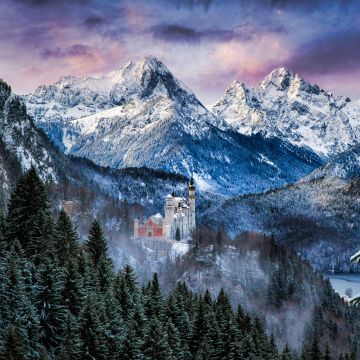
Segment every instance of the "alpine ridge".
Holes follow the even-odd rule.
[[[273,71],[257,86],[253,88],[249,88],[244,84],[237,81],[233,82],[222,98],[213,105],[211,109],[214,114],[222,118],[239,133],[249,135],[260,133],[267,137],[275,137],[287,141],[296,146],[309,148],[325,159],[346,150],[352,145],[358,143],[360,134],[360,124],[358,119],[360,114],[360,108],[357,102],[352,103],[349,98],[344,98],[325,91],[301,78],[298,74],[295,74],[284,68],[280,68]]]
[[[144,167],[158,169],[194,177],[200,191],[211,191],[227,195],[262,191],[298,180],[322,164],[322,159],[309,149],[299,148],[286,141],[279,139],[264,138],[260,135],[246,136],[237,132],[220,117],[207,110],[190,90],[172,75],[170,71],[160,61],[153,57],[147,57],[140,61],[127,63],[121,70],[96,78],[85,78],[63,77],[53,85],[40,87],[32,94],[25,97],[29,111],[37,125],[43,129],[59,148],[73,155],[87,158],[100,165],[113,168]]]

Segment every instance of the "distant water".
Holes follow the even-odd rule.
[[[329,279],[335,291],[336,291],[340,294],[344,296],[347,291],[347,289],[351,289],[351,297],[356,295],[360,293],[360,273],[358,274],[325,274],[324,276]]]

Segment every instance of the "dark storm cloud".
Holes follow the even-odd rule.
[[[98,16],[90,16],[85,19],[84,24],[85,25],[90,28],[102,26],[106,24],[106,19],[102,17]]]
[[[288,66],[298,72],[312,74],[326,74],[336,72],[350,72],[360,68],[360,30],[351,30],[349,31],[328,35],[312,41],[296,50],[293,55],[289,60],[287,66]]]
[[[279,26],[272,29],[257,29],[247,24],[239,26],[235,29],[219,29],[213,28],[201,30],[176,24],[159,24],[149,29],[152,34],[155,38],[170,42],[179,42],[198,43],[203,40],[222,42],[227,42],[232,40],[247,41],[251,41],[259,35],[265,32],[287,33],[287,31],[284,26]]]
[[[93,55],[90,47],[81,44],[77,44],[72,46],[65,49],[62,49],[58,47],[52,48],[47,48],[42,50],[41,53],[41,57],[45,59],[53,58],[57,58],[76,57],[93,57]]]
[[[162,24],[152,27],[150,30],[154,37],[163,40],[173,42],[171,41],[180,42],[199,42],[204,39],[219,41],[227,41],[231,40],[236,36],[232,30],[225,30],[215,29],[199,31],[199,30],[181,25],[169,24]]]

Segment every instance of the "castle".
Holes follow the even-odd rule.
[[[195,189],[193,178],[191,178],[188,187],[188,199],[176,196],[175,193],[166,196],[164,209],[165,217],[158,213],[150,218],[141,225],[138,219],[135,219],[134,224],[134,238],[140,238],[144,237],[149,238],[154,238],[172,240],[184,240],[188,239],[192,231],[196,229],[195,212]]]

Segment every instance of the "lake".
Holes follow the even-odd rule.
[[[351,289],[351,297],[355,296],[355,295],[360,293],[360,274],[325,274],[324,276],[329,279],[335,291],[344,296],[347,289]]]

